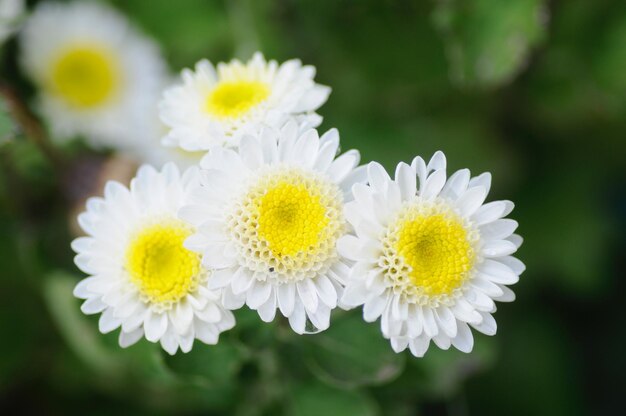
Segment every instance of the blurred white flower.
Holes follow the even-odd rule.
[[[153,115],[165,74],[165,65],[155,44],[138,33],[121,14],[103,5],[91,2],[76,2],[67,4],[43,2],[35,10],[26,23],[20,37],[23,68],[39,89],[39,107],[56,138],[61,139],[83,136],[95,147],[125,148],[132,144]]]
[[[291,117],[297,117],[301,123],[306,123],[311,127],[318,127],[322,118],[314,112],[328,99],[331,88],[314,83],[315,67],[303,66],[299,60],[290,60],[280,65],[275,61],[266,61],[261,53],[256,53],[248,63],[244,64],[237,60],[226,63],[219,63],[216,70],[210,62],[205,60],[199,62],[194,71],[185,68],[182,73],[183,84],[166,90],[160,105],[161,120],[171,129],[165,138],[166,142],[192,151],[209,149],[214,146],[237,147],[243,134],[257,134],[262,126],[280,127]]]
[[[196,188],[189,202],[180,212],[181,217],[197,226],[197,232],[186,241],[185,246],[202,254],[205,267],[215,270],[208,287],[223,290],[222,302],[227,309],[237,309],[245,304],[258,312],[263,321],[273,321],[278,308],[296,333],[315,332],[328,328],[331,310],[336,307],[349,267],[337,251],[336,242],[347,230],[342,207],[352,185],[365,179],[365,168],[357,168],[360,158],[358,151],[351,150],[336,158],[340,139],[336,130],[330,130],[320,138],[314,128],[301,133],[294,121],[288,123],[279,131],[267,128],[258,137],[244,136],[238,151],[219,147],[212,149],[202,161],[202,186]]]
[[[132,345],[143,337],[152,342],[159,342],[168,353],[174,354],[178,348],[187,353],[196,339],[208,344],[217,343],[220,332],[232,328],[235,323],[232,313],[222,308],[219,302],[220,293],[209,289],[207,285],[213,278],[209,270],[203,268],[199,255],[183,247],[184,240],[195,231],[194,227],[177,216],[178,209],[188,200],[190,190],[198,184],[199,176],[197,168],[191,168],[181,175],[174,164],[167,164],[160,173],[147,165],[142,167],[128,189],[117,182],[109,182],[105,188],[104,198],[90,198],[87,203],[87,210],[79,216],[79,223],[88,236],[75,239],[71,246],[77,254],[75,261],[78,267],[90,276],[79,282],[74,291],[75,296],[86,300],[80,309],[87,314],[102,313],[99,323],[100,332],[106,333],[121,327],[119,342],[122,347]]]
[[[491,175],[486,173],[472,179],[468,169],[457,171],[446,182],[446,159],[442,152],[437,152],[427,165],[419,156],[409,165],[400,162],[393,181],[381,165],[372,162],[368,167],[368,185],[358,184],[353,188],[354,201],[346,204],[346,216],[356,235],[343,236],[338,243],[339,252],[356,263],[348,280],[342,300],[345,304],[355,306],[364,305],[364,319],[371,323],[380,317],[383,336],[390,339],[396,353],[409,347],[414,356],[423,356],[432,340],[439,348],[448,349],[451,345],[467,353],[473,348],[473,337],[469,326],[487,335],[496,334],[496,323],[492,315],[496,309],[494,301],[513,301],[515,295],[506,286],[517,282],[526,266],[512,255],[522,243],[522,238],[513,233],[517,227],[517,221],[503,218],[514,208],[510,201],[499,201],[483,204],[491,185]]]
[[[20,17],[24,12],[24,0],[0,0],[0,45],[19,28],[18,21]]]

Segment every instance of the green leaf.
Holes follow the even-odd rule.
[[[424,377],[422,381],[423,387],[430,397],[436,397],[449,398],[458,392],[465,380],[474,375],[490,368],[496,360],[497,352],[494,339],[488,337],[474,331],[475,344],[471,353],[464,353],[457,350],[452,347],[448,350],[441,350],[433,343],[423,359],[412,359],[411,364],[421,370]]]
[[[403,370],[405,355],[394,353],[388,340],[384,339],[378,323],[367,323],[363,321],[359,311],[355,311],[336,318],[327,331],[306,338],[307,344],[305,349],[306,355],[305,359],[311,370],[321,379],[332,384],[347,387],[383,383],[393,379]]]
[[[242,349],[236,347],[234,344],[223,339],[216,345],[205,345],[197,341],[191,352],[185,354],[179,353],[174,356],[170,356],[165,359],[167,366],[175,373],[182,377],[191,378],[200,383],[208,385],[224,383],[233,379],[241,367],[247,355]]]
[[[129,382],[131,378],[148,379],[155,381],[171,381],[172,378],[163,364],[159,347],[142,340],[130,348],[122,349],[117,343],[118,332],[104,335],[99,333],[96,320],[82,314],[80,310],[80,301],[73,296],[72,291],[78,280],[66,273],[57,271],[48,276],[44,281],[43,293],[49,310],[61,334],[69,347],[80,360],[99,376],[99,382],[102,386],[113,382],[120,385]]]
[[[439,0],[433,16],[435,25],[443,35],[450,66],[452,80],[461,85],[496,86],[511,80],[525,65],[531,49],[544,39],[546,34],[545,23],[547,13],[544,0],[477,0],[473,1],[451,0]]]
[[[298,386],[293,393],[292,400],[293,411],[289,413],[295,416],[345,415],[364,416],[370,416],[379,414],[372,400],[358,391],[349,391],[337,389],[318,383],[310,383],[304,385]]]

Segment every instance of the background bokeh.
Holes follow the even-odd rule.
[[[362,323],[358,311],[334,313],[330,330],[315,336],[296,337],[279,321],[262,325],[254,313],[237,311],[238,326],[224,335],[215,348],[197,344],[190,354],[164,358],[158,347],[143,341],[125,351],[116,346],[116,334],[99,335],[96,318],[84,317],[70,291],[81,275],[72,263],[71,226],[80,198],[101,192],[103,177],[124,177],[125,164],[76,143],[51,149],[37,142],[32,120],[12,120],[7,112],[6,94],[0,102],[0,414],[185,414],[246,415],[555,415],[613,414],[623,407],[621,395],[626,384],[625,240],[626,218],[626,6],[621,0],[435,0],[303,0],[299,1],[118,0],[110,2],[161,44],[172,71],[178,71],[204,57],[217,61],[249,57],[256,49],[281,62],[294,56],[317,67],[317,81],[333,87],[330,99],[320,110],[325,119],[321,129],[339,128],[343,149],[360,148],[364,161],[379,160],[389,169],[417,154],[428,157],[439,148],[447,154],[450,171],[468,166],[475,174],[489,170],[495,179],[491,199],[511,199],[525,242],[517,255],[528,267],[515,289],[518,301],[498,306],[498,334],[492,338],[477,333],[475,349],[470,355],[432,348],[423,359],[393,353],[375,325]],[[14,39],[2,47],[0,77],[22,103],[29,104],[34,88],[22,77],[17,64],[19,49]]]

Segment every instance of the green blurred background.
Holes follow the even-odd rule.
[[[0,154],[0,414],[108,414],[323,415],[592,415],[619,413],[626,380],[625,284],[626,173],[626,4],[619,0],[446,0],[430,1],[370,0],[300,1],[116,0],[111,3],[160,43],[173,72],[206,57],[214,61],[248,57],[257,49],[280,61],[295,57],[317,67],[317,80],[334,88],[328,103],[319,110],[325,119],[322,129],[339,128],[343,149],[360,148],[364,161],[379,160],[389,169],[417,154],[427,157],[440,148],[448,155],[449,171],[469,167],[476,174],[489,170],[495,179],[491,199],[511,199],[525,242],[518,254],[528,267],[515,289],[518,301],[500,305],[496,318],[500,327],[495,338],[477,334],[475,350],[470,355],[432,348],[423,359],[393,353],[376,326],[362,323],[358,311],[334,313],[330,331],[314,336],[296,337],[279,321],[262,325],[254,313],[237,311],[238,324],[215,348],[197,344],[191,354],[167,357],[145,340],[125,351],[116,346],[116,334],[98,335],[96,318],[82,316],[70,290],[81,275],[72,264],[70,224],[77,195],[99,191],[92,184],[108,165],[101,155],[74,144],[58,150],[69,164],[57,167],[2,110]],[[1,80],[27,101],[34,93],[16,66],[19,50],[14,39],[2,50]]]

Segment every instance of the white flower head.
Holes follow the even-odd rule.
[[[88,236],[75,239],[71,246],[77,254],[75,261],[78,267],[90,276],[79,282],[74,291],[76,297],[86,300],[80,309],[87,314],[102,313],[98,327],[103,334],[121,327],[119,342],[122,347],[132,345],[144,336],[151,342],[159,342],[168,353],[174,354],[178,348],[187,353],[196,339],[208,344],[216,344],[221,332],[233,327],[235,322],[231,312],[222,308],[219,302],[220,294],[208,288],[208,283],[212,278],[210,271],[202,267],[200,256],[183,247],[184,240],[195,231],[194,227],[177,216],[177,212],[187,200],[191,190],[199,181],[198,168],[190,168],[181,175],[174,164],[167,164],[160,172],[147,165],[140,168],[129,189],[116,182],[109,182],[105,188],[104,198],[90,198],[87,203],[87,210],[79,216],[79,223]]]
[[[423,356],[432,341],[443,350],[451,345],[464,352],[470,352],[474,342],[469,326],[487,335],[496,334],[496,323],[492,315],[496,309],[494,301],[513,301],[514,293],[505,286],[516,283],[526,266],[512,255],[522,243],[521,237],[513,233],[517,227],[517,221],[504,218],[513,210],[511,201],[484,202],[491,185],[491,176],[488,172],[471,179],[469,169],[459,170],[446,180],[446,160],[443,153],[437,152],[427,165],[421,157],[415,158],[411,166],[401,162],[396,169],[395,179],[391,179],[381,165],[372,162],[368,167],[368,185],[356,184],[353,189],[354,200],[346,205],[347,220],[354,228],[355,234],[342,237],[338,243],[339,253],[356,262],[348,280],[342,300],[347,305],[364,306],[363,314],[366,321],[373,322],[380,317],[382,332],[397,353],[409,347],[414,356]]]
[[[280,127],[291,117],[299,118],[301,123],[308,123],[310,127],[317,127],[322,120],[315,112],[328,98],[331,88],[314,83],[315,70],[314,66],[303,66],[299,60],[289,60],[280,65],[274,60],[266,61],[262,54],[257,52],[246,64],[234,59],[229,63],[219,63],[216,68],[206,59],[196,64],[195,71],[187,69],[182,71],[183,84],[166,90],[160,105],[160,114],[163,121],[171,130],[164,138],[166,143],[174,144],[191,151],[206,150],[214,146],[237,147],[244,134],[257,134],[262,126]]]
[[[41,112],[50,125],[54,138],[61,140],[83,135],[93,147],[123,148],[134,141],[144,126],[146,114],[152,115],[165,74],[165,65],[155,44],[138,33],[123,16],[106,6],[93,2],[75,2],[67,4],[43,2],[39,5],[27,21],[20,37],[21,47],[21,62],[25,71],[39,89],[38,104]]]
[[[2,43],[18,29],[20,17],[24,11],[24,0],[0,0],[0,44]]]
[[[331,310],[337,306],[349,268],[336,249],[336,242],[347,230],[343,212],[344,202],[350,198],[349,190],[353,184],[365,180],[365,167],[357,167],[360,157],[357,151],[351,150],[336,158],[339,144],[339,135],[334,128],[321,136],[313,128],[301,133],[295,122],[289,122],[280,131],[265,128],[259,137],[244,136],[238,150],[214,147],[201,162],[202,180],[189,205],[181,209],[180,216],[195,225],[198,231],[186,241],[186,247],[202,254],[204,266],[215,270],[208,287],[222,290],[222,302],[227,309],[237,309],[245,304],[258,312],[262,320],[268,322],[273,321],[277,309],[288,319],[293,330],[298,333],[322,331],[328,327]]]

